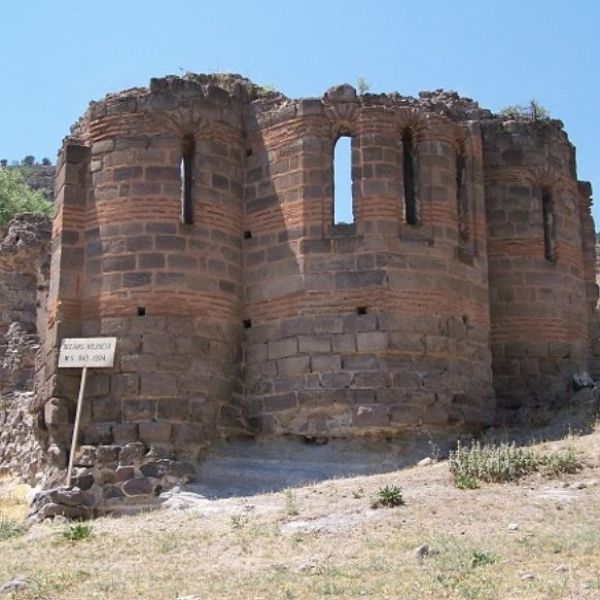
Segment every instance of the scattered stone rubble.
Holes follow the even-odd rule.
[[[74,474],[71,486],[61,486],[39,492],[33,499],[27,518],[30,523],[58,516],[62,516],[70,519],[87,519],[106,513],[119,514],[154,508],[162,502],[160,495],[163,491],[187,483],[193,478],[195,471],[191,464],[157,456],[154,452],[150,451],[140,442],[121,445],[82,446],[76,454]]]

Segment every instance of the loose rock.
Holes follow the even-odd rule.
[[[21,591],[28,589],[29,585],[26,580],[19,578],[14,578],[6,582],[0,587],[0,594],[10,594],[14,592]]]

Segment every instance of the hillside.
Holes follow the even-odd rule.
[[[483,484],[475,490],[461,490],[453,485],[447,460],[376,475],[327,480],[275,493],[209,500],[190,493],[175,494],[167,503],[173,509],[119,518],[101,518],[89,525],[91,532],[66,523],[42,524],[9,538],[6,519],[0,548],[0,585],[16,577],[27,581],[27,588],[7,596],[16,599],[173,599],[235,598],[240,599],[311,598],[446,598],[467,599],[560,598],[597,599],[600,595],[600,432],[597,422],[588,432],[532,446],[538,456],[571,449],[582,467],[578,473],[550,476],[538,472],[510,484]],[[401,486],[405,504],[394,508],[372,508],[373,499],[384,485]],[[1,510],[14,516],[25,506],[18,500],[19,489],[9,495],[10,483],[5,481]],[[65,532],[85,538],[77,541],[67,540]]]

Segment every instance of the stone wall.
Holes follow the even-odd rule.
[[[50,222],[48,218],[24,213],[14,218],[0,234],[0,474],[9,473],[18,474],[31,483],[38,483],[47,466],[45,436],[37,415],[32,411],[34,393],[34,372],[41,341],[37,331],[45,331],[45,298],[47,291],[48,279],[50,232]]]
[[[81,440],[86,445],[123,447],[134,442],[164,458],[198,459],[218,437],[239,434],[292,434],[312,438],[395,433],[425,426],[449,430],[481,427],[501,419],[520,418],[568,399],[572,375],[593,368],[596,338],[593,225],[589,211],[591,190],[576,179],[573,150],[559,121],[505,121],[454,93],[431,92],[414,99],[397,94],[359,95],[348,85],[332,87],[323,97],[294,100],[261,89],[237,75],[153,79],[149,88],[132,89],[93,103],[67,139],[58,160],[47,334],[38,365],[36,408],[59,455],[69,447],[79,372],[56,367],[62,337],[106,335],[118,336],[116,366],[90,374]],[[353,223],[333,224],[333,147],[340,136],[351,137]],[[414,184],[414,202],[405,176],[408,155]]]
[[[35,355],[40,343],[36,332],[45,327],[45,298],[48,282],[48,259],[50,239],[50,222],[48,218],[24,213],[14,218],[0,234],[0,394],[16,391],[32,391]]]

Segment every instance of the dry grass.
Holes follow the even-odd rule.
[[[23,520],[27,512],[29,504],[27,494],[30,489],[27,485],[16,482],[8,478],[0,477],[0,514],[5,518],[12,519],[20,521]]]
[[[15,600],[51,599],[70,600],[93,599],[116,600],[138,598],[146,600],[226,598],[263,600],[327,598],[412,599],[600,599],[600,486],[591,482],[600,479],[600,432],[538,447],[538,452],[550,452],[569,446],[584,466],[578,474],[563,474],[553,479],[535,472],[516,483],[482,484],[481,489],[465,491],[454,487],[446,462],[384,475],[331,481],[274,494],[205,502],[193,510],[176,512],[162,511],[134,517],[99,519],[92,524],[92,534],[75,542],[64,536],[65,524],[35,526],[25,535],[0,542],[0,583],[18,575],[30,581],[29,590],[12,594]],[[372,510],[369,505],[384,485],[399,485],[406,505],[384,510]],[[421,560],[414,555],[414,548],[427,543],[433,552]]]

